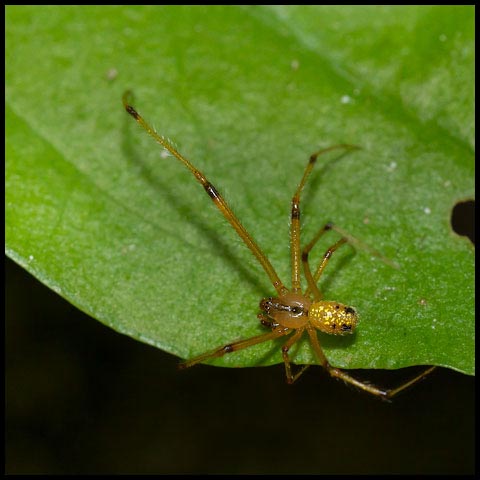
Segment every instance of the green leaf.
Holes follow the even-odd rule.
[[[9,6],[6,10],[6,254],[71,303],[112,328],[184,358],[265,331],[256,318],[260,298],[274,294],[267,276],[189,172],[165,152],[122,110],[121,95],[127,89],[134,89],[138,111],[206,175],[224,196],[270,260],[285,283],[290,284],[289,226],[290,200],[311,154],[319,148],[345,142],[363,147],[336,161],[333,154],[322,157],[302,197],[302,240],[307,241],[329,220],[400,265],[396,270],[361,248],[343,247],[334,254],[319,284],[326,297],[354,306],[361,316],[356,335],[336,338],[319,335],[330,363],[347,368],[398,368],[422,363],[446,366],[468,374],[474,373],[474,344],[473,245],[451,231],[450,216],[455,203],[474,196],[474,7],[348,7],[344,6],[208,7],[27,7]],[[225,366],[266,365],[281,362],[279,342],[261,344],[214,361]],[[318,262],[326,248],[340,237],[330,231],[311,254],[312,263]],[[296,363],[316,362],[305,340],[294,353]]]

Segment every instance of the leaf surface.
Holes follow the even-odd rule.
[[[443,365],[471,375],[474,371],[474,250],[470,241],[451,232],[450,215],[455,203],[474,196],[474,7],[312,7],[185,7],[21,7],[6,8],[6,254],[71,303],[112,328],[184,358],[263,331],[256,317],[259,299],[274,293],[267,276],[188,171],[160,148],[123,110],[120,99],[125,89],[134,89],[138,111],[208,177],[223,195],[270,260],[285,283],[290,284],[288,235],[290,200],[312,152],[337,143],[359,144],[363,149],[338,159],[333,153],[322,158],[302,196],[302,239],[305,244],[326,221],[331,221],[401,266],[395,270],[360,248],[342,247],[332,258],[319,284],[326,297],[354,306],[361,315],[357,334],[341,338],[319,337],[332,364],[347,368],[396,368],[419,364]],[[279,343],[267,343],[215,360],[216,365],[234,366],[266,365],[281,362]],[[339,236],[329,232],[310,255],[314,264]],[[306,341],[294,353],[296,363],[316,362]]]

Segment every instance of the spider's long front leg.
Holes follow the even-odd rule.
[[[272,331],[249,338],[221,346],[214,350],[203,354],[186,361],[179,364],[179,368],[182,369],[187,368],[211,358],[216,358],[248,347],[286,335],[292,331],[292,330],[285,327],[277,327]]]
[[[281,281],[278,275],[268,259],[235,215],[227,203],[214,186],[199,170],[177,151],[169,141],[157,134],[155,130],[149,125],[130,103],[132,94],[129,90],[123,96],[123,102],[125,109],[155,141],[167,150],[189,170],[203,187],[210,198],[226,219],[232,226],[245,244],[255,256],[266,272],[279,295],[285,295],[288,291]]]
[[[300,272],[301,274],[300,265],[301,260],[300,249],[300,196],[304,186],[319,156],[327,152],[337,149],[353,150],[359,148],[358,146],[345,144],[340,144],[327,148],[323,149],[311,155],[308,163],[306,167],[302,178],[292,199],[291,210],[290,246],[291,254],[292,282],[292,291],[295,293],[300,293],[301,289]]]
[[[353,377],[341,369],[331,366],[324,354],[315,331],[312,327],[307,326],[307,330],[310,337],[313,348],[321,364],[328,372],[333,377],[338,378],[358,388],[384,400],[388,400],[420,381],[432,372],[437,367],[431,366],[424,370],[423,372],[395,388],[390,389],[380,388],[365,382],[363,382]]]

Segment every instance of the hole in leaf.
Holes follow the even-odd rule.
[[[451,222],[452,227],[455,232],[460,235],[467,236],[475,245],[475,223],[474,219],[475,201],[471,200],[459,202],[454,206],[452,211]]]

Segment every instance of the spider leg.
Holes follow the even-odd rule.
[[[274,322],[274,321],[264,314],[261,313],[257,315],[257,317],[262,325],[269,328],[273,328],[279,325]]]
[[[333,253],[341,246],[347,242],[347,238],[342,238],[339,240],[326,251],[314,276],[312,275],[308,261],[309,253],[324,233],[333,228],[331,223],[328,223],[320,229],[309,244],[305,246],[302,252],[302,261],[306,278],[307,280],[308,286],[305,292],[305,296],[309,296],[310,292],[313,293],[315,301],[319,301],[322,297],[322,294],[318,288],[317,283],[328,261]]]
[[[283,327],[277,327],[275,330],[246,339],[224,345],[212,351],[200,355],[184,362],[180,363],[178,367],[181,369],[187,368],[211,358],[220,357],[228,353],[230,353],[267,341],[286,335],[293,330]]]
[[[304,328],[299,328],[285,343],[282,348],[282,355],[284,360],[287,383],[291,384],[295,382],[300,376],[310,365],[303,365],[297,373],[292,374],[291,364],[290,359],[288,353],[289,349],[298,341],[304,332]]]
[[[292,199],[291,206],[290,251],[291,249],[292,280],[292,289],[293,293],[301,293],[300,268],[300,261],[301,257],[300,252],[300,196],[304,186],[319,156],[327,152],[337,149],[353,150],[360,148],[357,146],[344,144],[341,144],[320,150],[310,156],[308,164],[305,168],[303,176]]]
[[[422,380],[434,370],[437,368],[434,365],[427,368],[422,372],[416,376],[394,388],[380,388],[365,382],[360,381],[356,379],[342,370],[337,368],[330,367],[328,369],[331,376],[342,379],[342,380],[355,386],[360,389],[365,391],[387,401],[391,399],[398,394]]]
[[[189,170],[203,187],[210,198],[226,219],[231,225],[262,266],[269,277],[274,287],[280,295],[286,294],[289,290],[284,286],[270,262],[251,236],[235,215],[227,203],[214,186],[199,170],[177,151],[169,141],[157,134],[155,130],[149,125],[130,103],[132,96],[132,92],[128,91],[123,94],[123,103],[125,109],[155,141],[167,150]]]
[[[352,245],[368,251],[393,268],[399,269],[399,265],[381,254],[377,251],[349,234],[339,227],[330,222],[319,230],[309,244],[306,245],[302,251],[302,262],[308,285],[304,295],[308,296],[311,291],[317,301],[323,296],[317,286],[317,284],[329,259],[335,250],[347,242]],[[333,230],[342,235],[342,238],[327,250],[322,259],[313,276],[308,261],[309,254],[323,234],[329,230]]]
[[[411,379],[401,384],[395,388],[389,389],[387,391],[387,399],[390,399],[395,396],[399,393],[408,388],[409,388],[418,382],[422,380],[431,373],[438,367],[434,366],[429,366],[419,374]]]
[[[423,379],[433,371],[436,367],[432,365],[419,374],[411,379],[401,384],[397,387],[392,389],[380,388],[365,382],[358,380],[339,368],[332,367],[325,356],[321,347],[315,330],[311,327],[306,326],[315,352],[321,364],[328,372],[333,377],[338,378],[358,388],[384,400],[389,400],[401,392]]]

